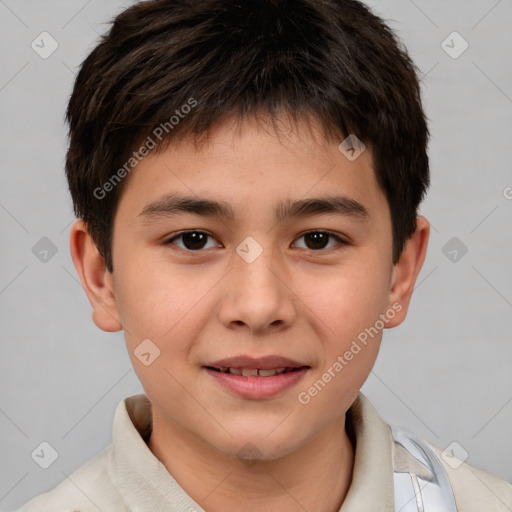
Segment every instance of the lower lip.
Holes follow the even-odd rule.
[[[213,377],[218,383],[226,389],[244,398],[255,399],[261,399],[276,396],[299,382],[309,369],[305,367],[298,370],[292,371],[269,377],[248,377],[220,372],[206,368],[207,373]]]

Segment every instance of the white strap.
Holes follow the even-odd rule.
[[[395,512],[458,512],[448,476],[442,464],[425,440],[414,434],[398,427],[391,426],[392,437],[394,442],[393,454],[395,504]],[[412,459],[406,455],[412,455]]]

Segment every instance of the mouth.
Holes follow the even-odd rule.
[[[206,366],[206,368],[221,373],[228,373],[232,375],[235,375],[247,377],[271,377],[282,374],[287,373],[298,371],[309,367],[304,366],[294,367],[286,367],[265,369],[259,368],[244,368],[224,367],[220,367]]]
[[[218,385],[232,394],[247,399],[261,399],[273,397],[296,385],[305,375],[311,367],[281,356],[268,356],[260,358],[254,358],[247,356],[240,356],[221,360],[202,366]]]

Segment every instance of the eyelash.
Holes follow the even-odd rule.
[[[348,242],[340,237],[334,233],[328,231],[320,230],[313,230],[302,233],[297,239],[313,233],[323,234],[335,239],[342,246],[348,245]],[[171,238],[164,242],[164,246],[165,245],[173,244],[174,240],[178,239],[184,235],[190,233],[198,233],[203,234],[214,239],[213,235],[212,235],[204,231],[198,230],[189,230],[187,231],[183,231],[175,235]],[[179,247],[183,250],[190,253],[197,252],[203,252],[207,249],[201,249],[195,250]],[[332,248],[325,248],[316,250],[312,249],[305,249],[315,252],[324,252],[330,249],[336,249],[331,247]]]

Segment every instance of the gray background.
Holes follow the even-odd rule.
[[[379,359],[363,390],[387,421],[413,430],[443,448],[456,440],[469,454],[468,461],[512,482],[512,342],[512,222],[512,176],[511,169],[512,85],[511,62],[512,34],[512,1],[383,0],[368,2],[399,33],[422,72],[425,108],[431,121],[431,145],[432,187],[421,211],[433,224],[429,250],[406,323],[385,333]],[[90,306],[77,278],[68,247],[69,225],[74,219],[63,168],[67,140],[63,117],[76,69],[115,13],[131,2],[89,0],[0,0],[0,142],[1,146],[0,173],[0,341],[0,509],[13,510],[33,496],[51,489],[110,442],[114,411],[121,398],[143,391],[130,365],[122,334],[103,333],[92,323]],[[32,461],[31,452],[43,441],[50,442],[60,456],[46,471]],[[48,31],[60,46],[51,56],[44,60],[30,46],[42,31]],[[448,55],[440,44],[456,30],[470,46],[457,60]],[[44,236],[51,240],[58,252],[41,262],[33,248]],[[447,41],[454,52],[462,48],[460,40]],[[458,245],[442,249],[453,236]],[[462,257],[462,243],[469,251]]]

